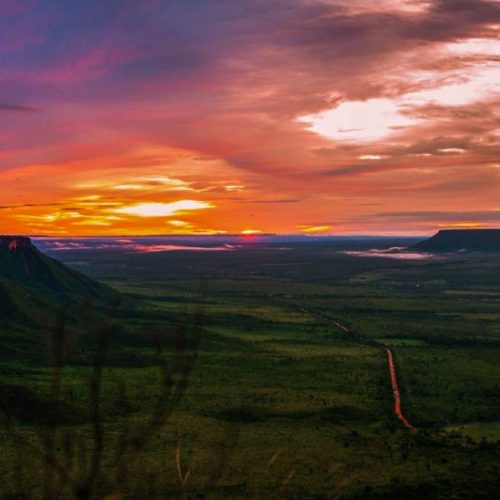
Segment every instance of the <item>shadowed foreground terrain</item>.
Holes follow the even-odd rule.
[[[13,317],[0,328],[0,341],[5,347],[25,339],[0,360],[2,403],[11,413],[2,423],[0,466],[3,498],[102,498],[109,494],[125,498],[416,498],[495,498],[499,487],[500,429],[500,394],[498,361],[500,353],[500,257],[463,254],[404,258],[391,250],[388,257],[379,257],[389,248],[411,246],[416,241],[380,240],[282,240],[265,238],[230,241],[225,250],[144,252],[111,244],[53,245],[47,240],[35,241],[36,245],[71,268],[120,292],[121,301],[69,310],[66,317],[60,315],[61,301],[54,297],[56,314],[42,326]],[[394,414],[394,391],[389,370],[387,348],[392,352],[404,416],[418,431],[409,430]],[[32,345],[47,346],[47,357],[42,357]],[[39,298],[33,286],[25,285],[24,289]]]

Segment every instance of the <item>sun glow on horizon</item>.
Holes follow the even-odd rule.
[[[253,236],[257,235],[262,234],[262,231],[258,229],[244,229],[240,231],[240,234],[244,236]]]

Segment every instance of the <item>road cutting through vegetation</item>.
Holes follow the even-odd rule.
[[[375,341],[372,339],[365,339],[369,340],[370,344],[375,345],[384,349],[387,355],[387,359],[391,384],[394,400],[394,414],[403,424],[408,429],[415,432],[417,430],[404,415],[402,407],[402,401],[397,376],[397,372],[392,349],[385,345]],[[343,324],[316,312],[303,309],[303,311],[313,315],[320,320],[329,323],[344,332],[353,334],[354,337],[361,338],[359,334],[355,333]]]

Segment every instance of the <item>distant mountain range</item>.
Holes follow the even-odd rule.
[[[432,237],[413,246],[412,248],[421,251],[434,253],[445,252],[458,252],[462,251],[473,252],[500,252],[500,229],[472,229],[470,230],[442,230]]]

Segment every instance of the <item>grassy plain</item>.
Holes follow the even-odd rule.
[[[96,479],[95,498],[118,493],[125,498],[399,498],[494,498],[499,489],[500,429],[500,256],[463,255],[414,261],[349,256],[341,253],[342,245],[310,242],[281,245],[247,243],[236,252],[168,252],[141,254],[99,250],[57,252],[56,256],[71,266],[113,286],[139,305],[129,318],[126,311],[117,315],[117,353],[110,356],[103,372],[102,410],[104,433],[103,473]],[[130,427],[141,426],[154,411],[160,377],[154,350],[149,346],[152,332],[167,337],[190,311],[203,307],[204,338],[182,397],[152,439],[128,461],[126,470],[112,468],[123,421]],[[30,389],[28,393],[19,392],[17,415],[22,433],[31,442],[38,442],[39,414],[49,411],[37,397],[50,385],[51,369],[43,365],[2,358],[0,370],[3,383]],[[6,434],[0,459],[4,498],[18,498],[21,490],[30,498],[42,497],[43,461],[18,448]],[[86,378],[91,370],[82,358],[64,369],[65,387],[71,387],[70,403],[59,411],[56,429],[73,429],[92,451],[93,447]],[[383,345],[391,346],[395,355],[405,415],[420,431],[408,432],[394,416],[392,392]],[[38,413],[22,407],[22,398],[32,398],[25,406],[38,405]],[[351,334],[333,326],[332,320],[349,326]],[[349,243],[361,248],[372,243]],[[60,452],[64,455],[62,431]]]

